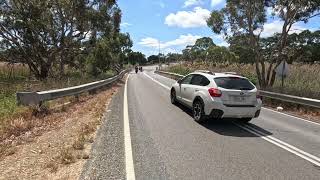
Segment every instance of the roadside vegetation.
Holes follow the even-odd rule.
[[[16,177],[23,177],[27,179],[78,179],[84,164],[90,156],[90,150],[95,138],[95,134],[99,126],[104,120],[105,110],[111,100],[111,98],[118,90],[122,85],[121,81],[113,86],[99,91],[93,95],[86,94],[79,97],[78,101],[74,101],[66,106],[62,106],[55,108],[50,108],[47,114],[40,116],[33,116],[29,111],[18,115],[0,131],[0,176],[5,179],[16,179]],[[15,171],[22,168],[22,171]]]
[[[94,1],[64,0],[39,0],[21,1],[7,0],[0,2],[0,160],[0,177],[7,179],[15,179],[19,177],[34,179],[36,174],[38,179],[67,179],[78,176],[81,170],[84,160],[89,158],[88,148],[94,140],[94,135],[104,112],[106,103],[110,101],[113,94],[121,84],[114,85],[103,91],[93,95],[85,93],[78,97],[68,97],[46,102],[40,107],[29,107],[17,106],[16,92],[32,92],[69,87],[108,78],[135,64],[145,64],[147,60],[142,52],[135,52],[131,49],[133,44],[129,33],[121,33],[120,28],[122,13],[116,1],[110,1],[98,0]],[[22,171],[14,171],[22,165],[27,168]],[[47,169],[58,174],[48,174]],[[79,173],[74,175],[68,172]],[[44,111],[34,111],[40,109]]]
[[[129,33],[121,33],[120,28],[122,13],[116,1],[89,1],[69,0],[71,1],[59,0],[56,1],[48,0],[37,1],[39,0],[21,1],[5,0],[7,1],[0,1],[0,114],[0,129],[5,124],[9,123],[12,118],[29,110],[16,105],[16,92],[23,91],[41,91],[45,90],[63,88],[90,82],[107,78],[118,73],[130,64],[142,64],[146,63],[146,57],[140,52],[134,52],[131,48],[133,43]]]
[[[52,89],[56,89],[68,87],[82,84],[111,77],[117,72],[110,70],[100,74],[96,77],[84,72],[81,72],[71,69],[65,73],[66,75],[60,78],[49,77],[45,80],[38,80],[33,78],[30,75],[27,67],[20,64],[10,65],[6,63],[0,63],[0,82],[1,86],[0,91],[0,125],[2,120],[21,112],[26,110],[26,108],[17,105],[16,100],[16,92],[31,91],[40,91]]]

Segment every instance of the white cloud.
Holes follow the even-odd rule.
[[[203,3],[202,0],[186,0],[183,7],[188,7],[197,5],[201,5]]]
[[[125,28],[131,26],[132,26],[132,24],[124,22],[125,23],[121,23],[120,26]]]
[[[159,40],[151,37],[149,37],[145,38],[141,39],[141,40],[138,44],[148,47],[158,47],[159,45]]]
[[[211,6],[214,7],[222,3],[223,2],[225,1],[223,0],[211,0]]]
[[[165,20],[165,24],[166,24],[169,26],[175,26],[185,28],[191,28],[198,27],[207,26],[206,20],[210,17],[210,11],[206,9],[204,9],[200,7],[196,7],[192,10],[194,11],[178,11],[176,14],[172,13],[167,16]]]
[[[225,41],[221,41],[223,42],[216,44],[219,46],[229,47],[231,45]]]
[[[197,39],[201,38],[201,36],[197,36],[196,34],[196,36],[189,34],[187,35],[179,35],[181,36],[177,39],[170,41],[169,41],[165,43],[164,44],[165,47],[178,46],[182,46],[191,45],[195,43]]]
[[[283,24],[284,22],[279,20],[275,20],[275,21],[268,23],[264,24],[263,30],[261,34],[261,37],[268,37],[272,36],[276,33],[281,33],[282,31]],[[303,27],[298,24],[294,24],[289,32],[289,34],[296,33],[300,33],[302,31],[307,29],[308,28]],[[260,31],[258,30],[254,33],[258,33]]]
[[[160,45],[161,49],[166,49],[174,47],[179,46],[193,45],[197,39],[201,38],[201,36],[193,35],[189,34],[187,35],[180,35],[177,39],[165,42],[161,42]],[[139,44],[146,47],[157,48],[159,47],[159,40],[151,37],[146,37],[148,38],[144,38],[137,44]]]

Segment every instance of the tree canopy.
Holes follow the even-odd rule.
[[[37,79],[45,79],[51,74],[63,74],[65,65],[71,67],[80,68],[84,66],[86,62],[93,63],[96,69],[95,74],[99,71],[104,71],[109,68],[114,64],[120,62],[132,46],[132,42],[129,35],[120,33],[121,12],[115,0],[96,0],[92,1],[82,0],[30,0],[26,1],[4,0],[0,2],[0,49],[4,52],[1,58],[9,62],[17,62],[27,64],[30,70]]]
[[[239,57],[242,62],[244,54],[253,54],[248,58],[256,63],[256,71],[260,86],[263,88],[270,86],[272,86],[275,80],[275,70],[281,61],[289,59],[287,51],[288,47],[288,36],[294,24],[298,22],[307,22],[309,19],[319,15],[320,5],[320,0],[269,0],[265,1],[261,0],[227,0],[226,7],[219,11],[213,10],[207,24],[214,33],[224,33],[231,42],[231,48],[237,53],[241,55]],[[271,8],[273,12],[272,14],[283,21],[282,31],[275,40],[276,42],[261,40],[261,35],[266,19],[266,8]],[[247,48],[240,47],[239,41],[247,42]],[[268,50],[272,56],[266,56],[266,46],[273,48]],[[268,67],[264,62],[268,61]],[[265,47],[261,47],[262,43]]]

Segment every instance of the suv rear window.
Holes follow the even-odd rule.
[[[217,77],[219,78],[215,78],[214,80],[218,87],[224,88],[226,89],[243,90],[253,90],[255,88],[247,79],[236,77]]]

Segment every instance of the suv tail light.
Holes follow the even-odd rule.
[[[257,91],[256,98],[258,99],[262,99],[262,96],[261,96],[259,91]]]
[[[221,91],[219,89],[215,88],[212,88],[208,89],[208,91],[212,98],[213,97],[221,97],[222,95]]]

